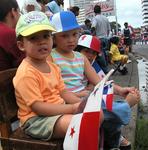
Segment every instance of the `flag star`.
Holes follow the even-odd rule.
[[[72,126],[70,135],[73,139],[73,136],[75,132],[74,127],[73,128]]]

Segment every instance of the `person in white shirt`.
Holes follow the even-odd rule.
[[[63,7],[64,3],[64,0],[54,0],[50,2],[46,5],[48,7],[49,11],[51,11],[53,14],[63,11],[62,5]]]
[[[104,66],[102,68],[105,73],[109,72],[108,71],[108,58],[107,53],[109,45],[109,34],[111,30],[110,24],[108,18],[101,14],[101,6],[97,5],[95,5],[94,10],[95,16],[92,20],[92,29],[91,27],[92,35],[93,35],[97,36],[101,41],[102,49],[101,47],[102,52],[102,56],[97,58],[98,61],[101,66]]]
[[[41,11],[42,9],[41,5],[35,0],[24,0],[24,1],[23,5],[21,9],[21,13],[23,14],[27,13],[31,11]]]

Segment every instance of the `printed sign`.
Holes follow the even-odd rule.
[[[94,6],[97,5],[101,6],[101,9],[102,15],[109,16],[115,16],[115,9],[114,0],[108,0],[104,1],[98,1],[100,2],[96,1],[93,1],[93,4],[91,1],[91,4],[87,4],[85,7],[85,14],[86,18],[90,18],[91,19],[94,15]]]

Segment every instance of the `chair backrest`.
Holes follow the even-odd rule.
[[[17,128],[17,130],[15,130],[16,128],[16,122],[14,121],[18,120],[17,115],[18,108],[16,102],[13,84],[12,85],[12,80],[15,75],[16,71],[16,69],[8,69],[10,70],[0,71],[0,135],[1,145],[3,150],[10,150],[14,149],[18,150],[22,149],[23,150],[30,150],[34,149],[39,150],[48,150],[46,149],[55,150],[62,150],[63,140],[55,140],[48,142],[50,141],[47,142],[35,139],[33,139],[29,136],[26,135],[21,128]]]
[[[10,127],[10,132],[11,130],[11,122],[17,119],[17,112],[18,108],[16,102],[15,96],[14,89],[13,85],[12,80],[16,72],[16,68],[12,69],[10,69],[2,71],[0,71],[0,125],[2,126],[4,124],[8,127]]]

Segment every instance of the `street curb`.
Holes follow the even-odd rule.
[[[137,62],[135,56],[132,54],[129,55],[131,61],[132,61],[131,63],[127,64],[128,72],[128,74],[126,75],[121,75],[121,74],[117,72],[112,78],[115,82],[117,84],[121,86],[126,87],[128,86],[129,87],[133,86],[137,88],[139,88],[139,82],[138,71]],[[132,149],[134,150],[135,139],[136,125],[137,115],[138,107],[137,105],[132,108],[132,116],[129,124],[128,125],[123,127],[122,134],[124,136],[130,141],[132,145]],[[122,97],[118,97],[116,98],[120,98]]]

